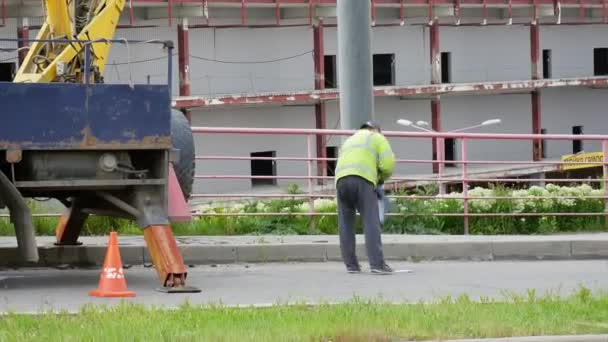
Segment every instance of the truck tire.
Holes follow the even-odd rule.
[[[177,110],[172,110],[171,115],[171,128],[172,144],[173,148],[179,150],[179,159],[174,164],[174,169],[182,191],[186,200],[190,198],[192,192],[195,168],[195,151],[194,140],[190,125],[187,119],[183,113]]]

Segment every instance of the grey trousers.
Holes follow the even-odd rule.
[[[339,227],[340,243],[341,251],[344,263],[348,267],[356,267],[358,264],[356,253],[356,241],[355,228],[356,210],[361,214],[364,229],[365,241],[370,267],[381,267],[384,263],[384,258],[382,248],[378,202],[377,194],[373,184],[362,178],[357,176],[348,176],[338,180],[337,187],[338,223]]]

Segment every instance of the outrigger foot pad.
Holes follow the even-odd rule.
[[[169,225],[152,225],[144,229],[144,237],[153,262],[160,279],[162,286],[157,290],[161,292],[170,293],[192,293],[201,292],[201,290],[194,287],[188,286],[186,284],[187,271],[171,229]]]
[[[201,289],[194,287],[190,286],[172,287],[168,287],[164,286],[156,289],[158,292],[169,293],[200,293]]]

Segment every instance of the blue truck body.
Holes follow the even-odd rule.
[[[138,85],[132,86],[119,84],[74,84],[56,83],[44,84],[10,83],[0,82],[0,111],[2,118],[0,129],[0,150],[94,150],[99,149],[108,150],[171,149],[170,104],[170,93],[168,85]]]

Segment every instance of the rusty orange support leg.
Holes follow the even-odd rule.
[[[170,225],[155,225],[144,228],[144,237],[154,264],[162,284],[166,288],[180,292],[180,288],[184,288],[187,275],[186,268],[171,229]]]
[[[89,215],[74,207],[71,207],[66,209],[61,216],[56,228],[56,245],[80,245],[81,243],[77,241],[81,232],[85,222]]]

